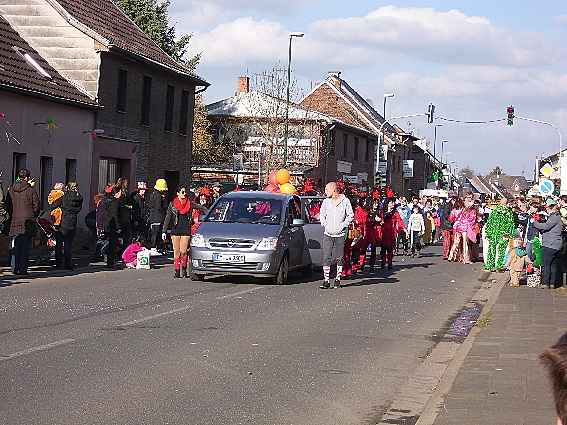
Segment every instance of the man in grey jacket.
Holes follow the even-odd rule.
[[[536,222],[532,218],[533,227],[539,230],[542,235],[542,287],[552,287],[557,288],[562,286],[561,262],[562,234],[563,227],[559,212],[559,208],[556,200],[552,198],[548,198],[546,202],[546,209],[549,215],[545,223]]]
[[[322,289],[336,288],[340,287],[340,280],[342,272],[342,265],[346,235],[348,228],[354,217],[352,206],[347,197],[337,191],[337,186],[335,182],[326,184],[325,193],[328,198],[323,201],[320,212],[320,220],[321,224],[324,228],[324,234],[322,242],[324,282],[320,287]],[[335,280],[331,287],[330,280],[330,274],[331,266],[337,264],[337,271]]]

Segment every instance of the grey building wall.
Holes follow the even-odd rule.
[[[144,180],[151,184],[158,178],[168,177],[166,172],[178,173],[180,182],[187,182],[190,177],[192,132],[195,97],[195,84],[190,80],[168,72],[161,68],[110,53],[102,53],[101,76],[99,88],[99,101],[104,108],[97,115],[97,127],[105,130],[104,137],[100,138],[102,144],[105,140],[129,146],[120,148],[127,154],[129,148],[132,156],[132,170],[135,180]],[[142,124],[142,115],[141,111],[143,100],[142,92],[144,76],[152,77],[151,105],[149,125]],[[117,111],[118,91],[118,75],[120,68],[127,71],[127,88],[126,107],[124,112]],[[165,131],[167,85],[175,87],[172,126],[172,131]],[[180,134],[179,130],[180,120],[181,94],[184,89],[189,93],[189,102],[187,122],[187,134]],[[176,183],[171,181],[170,185]]]

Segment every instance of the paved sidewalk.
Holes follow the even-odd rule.
[[[449,393],[439,408],[439,414],[434,425],[555,425],[553,400],[545,372],[537,360],[538,354],[556,341],[563,332],[567,331],[567,296],[545,289],[504,287],[488,319],[480,324],[485,326],[477,337],[460,370]]]

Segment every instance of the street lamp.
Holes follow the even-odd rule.
[[[291,73],[292,49],[292,41],[293,37],[300,38],[304,37],[304,33],[300,32],[293,32],[289,34],[289,46],[288,57],[287,80],[287,94],[286,111],[285,122],[284,145],[284,165],[287,165],[288,155],[288,146],[289,124],[289,113],[290,95]]]
[[[442,144],[441,148],[442,147],[441,159],[442,167],[444,164],[444,145],[449,142],[448,140],[444,140],[440,143]]]
[[[434,140],[433,155],[435,160],[437,160],[436,155],[436,148],[437,132],[437,128],[444,126],[441,124],[435,124],[434,129]]]
[[[384,119],[386,119],[386,107],[387,99],[390,98],[394,98],[395,96],[395,94],[393,93],[386,93],[384,94],[384,98],[383,115]]]

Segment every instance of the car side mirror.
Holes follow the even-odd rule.
[[[299,227],[305,225],[305,221],[302,219],[293,219],[292,226],[293,227]]]

